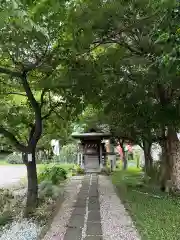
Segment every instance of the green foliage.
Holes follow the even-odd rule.
[[[38,175],[38,180],[40,184],[41,182],[46,180],[51,181],[53,185],[58,185],[59,183],[67,178],[67,171],[62,168],[58,166],[54,165],[55,166],[45,166],[44,169],[41,169],[39,174]]]
[[[48,198],[53,198],[51,199],[55,200],[60,196],[61,190],[58,186],[52,184],[54,183],[51,181],[45,180],[43,181],[39,184],[39,198],[43,200],[43,199]]]
[[[63,162],[66,163],[75,163],[77,160],[77,145],[73,144],[67,144],[69,145],[64,145],[60,151],[60,153],[58,157],[56,157],[58,162],[58,158],[60,163],[62,162],[63,164]]]
[[[139,183],[139,179],[141,179],[141,172],[137,169],[132,170],[114,172],[112,179],[113,184],[116,186],[120,197],[133,219],[142,239],[147,239],[151,240],[156,239],[165,239],[169,240],[174,239],[179,239],[179,230],[178,232],[180,209],[180,205],[179,198],[170,197],[165,194],[160,193],[158,189],[151,185],[145,187],[137,188]],[[143,230],[146,229],[146,231]]]
[[[72,169],[71,170],[72,176],[81,175],[85,174],[85,172],[83,168],[82,168],[78,165],[74,165]]]
[[[3,208],[4,209],[10,205],[12,200],[14,199],[13,195],[11,191],[7,189],[0,189],[0,211],[3,212]]]
[[[13,220],[12,213],[13,212],[8,211],[4,211],[6,212],[1,213],[0,218],[0,226],[3,226],[7,224]]]
[[[111,170],[109,166],[106,166],[106,167],[102,169],[101,173],[109,176],[109,174],[110,176],[112,172],[111,171]]]
[[[87,48],[87,44],[92,50],[90,55],[86,55],[80,59],[79,64],[84,61],[84,72],[79,74],[82,79],[89,75],[92,77],[91,84],[93,89],[99,84],[95,92],[100,89],[99,93],[92,97],[90,102],[88,93],[83,85],[85,99],[93,104],[94,111],[86,111],[90,117],[85,116],[81,125],[85,124],[94,126],[106,124],[116,138],[125,139],[142,144],[142,140],[147,138],[151,141],[158,140],[162,133],[162,126],[174,125],[179,129],[179,103],[177,91],[180,87],[178,81],[177,75],[179,75],[179,30],[179,1],[165,1],[117,1],[110,2],[83,2],[83,7],[78,6],[75,12],[70,16],[77,25],[83,29],[83,34],[78,33],[78,27],[71,30],[74,32],[74,41],[78,43],[78,51],[84,47],[84,52]],[[85,18],[92,19],[88,24],[82,24]],[[77,77],[77,84],[81,81]],[[103,112],[102,116],[96,113]],[[98,47],[95,47],[94,41]],[[89,65],[85,62],[89,61]],[[101,104],[97,104],[98,100]]]
[[[0,214],[1,212],[0,221],[0,226],[9,223],[9,221],[11,221],[13,217],[13,210],[14,206],[13,208],[15,202],[14,197],[11,191],[6,189],[0,189]]]
[[[68,142],[71,129],[71,121],[77,108],[76,103],[77,98],[72,96],[64,90],[65,84],[60,78],[61,67],[63,69],[67,59],[69,50],[68,37],[66,30],[67,6],[66,1],[62,1],[55,3],[51,1],[42,1],[41,3],[34,1],[17,1],[3,1],[0,7],[0,13],[2,17],[0,21],[0,39],[1,37],[0,67],[0,131],[15,148],[25,147],[32,142],[27,139],[32,137],[30,133],[37,119],[33,119],[38,110],[38,120],[45,122],[49,117],[49,121],[43,124],[43,130],[44,137],[43,141],[39,142],[39,148],[49,144],[44,141],[61,136],[59,137],[62,144]],[[28,88],[28,93],[24,83],[25,81]],[[47,5],[49,10],[47,11]],[[49,11],[52,13],[49,15]]]
[[[23,154],[18,153],[14,153],[9,155],[8,155],[6,159],[7,163],[12,164],[23,164],[22,155]]]
[[[145,183],[151,183],[159,185],[160,184],[161,168],[161,162],[157,161],[155,162],[154,162],[152,166],[147,173],[148,176],[145,176],[145,180],[144,178]],[[145,170],[144,168],[143,170]]]
[[[79,165],[74,169],[76,169],[76,173],[80,175],[84,174],[85,172],[83,168],[82,169]]]

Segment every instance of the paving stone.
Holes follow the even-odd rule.
[[[84,195],[88,195],[89,189],[83,189],[79,192],[79,196]]]
[[[91,186],[96,185],[97,185],[98,182],[97,179],[92,179],[91,184]]]
[[[81,208],[85,208],[86,206],[86,202],[78,202],[74,204],[73,207],[76,208],[76,207]]]
[[[102,233],[101,224],[99,223],[87,222],[87,229],[86,234],[89,235],[102,235]]]
[[[91,187],[90,185],[90,189],[97,189],[98,185],[98,183],[96,182],[92,182]]]
[[[85,197],[81,195],[81,196],[78,197],[76,201],[77,202],[84,202],[82,201],[86,202],[87,197]]]
[[[98,189],[97,184],[95,184],[91,186],[90,191],[91,192],[98,192]]]
[[[81,237],[82,233],[81,229],[73,228],[68,228],[65,235],[63,240],[81,240]]]
[[[89,212],[88,215],[88,221],[96,222],[100,222],[101,220],[100,215],[100,211],[93,210]]]
[[[94,197],[89,197],[89,203],[95,204],[95,203],[99,204],[99,200],[98,197],[96,197],[92,196]]]
[[[100,204],[98,203],[89,203],[88,207],[89,211],[94,210],[95,210],[99,211],[100,209]]]
[[[90,190],[89,195],[89,197],[98,197],[98,190]]]
[[[97,179],[97,175],[96,174],[92,174],[92,179]]]
[[[68,224],[68,227],[78,228],[82,228],[84,225],[84,215],[72,215]]]
[[[84,184],[81,189],[80,192],[80,193],[86,191],[88,192],[89,190],[89,185],[88,184]]]
[[[83,181],[82,185],[83,183],[88,184],[90,180],[90,177],[89,176],[85,176]]]
[[[86,236],[84,240],[103,240],[103,237],[101,236]]]
[[[86,211],[87,210],[83,207],[76,207],[73,212],[72,215],[85,215]]]

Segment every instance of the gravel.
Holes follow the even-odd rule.
[[[99,196],[100,206],[101,220],[103,236],[103,240],[140,240],[140,237],[130,217],[126,211],[118,196],[116,194],[114,190],[114,188],[108,177],[104,176],[99,176]]]
[[[12,222],[11,224],[4,228],[0,235],[0,240],[37,240],[41,230],[41,227],[34,223],[35,222],[24,220],[18,222],[16,221]]]
[[[71,214],[73,210],[73,204],[76,200],[77,195],[80,189],[83,177],[72,177],[72,178],[67,184],[65,187],[64,195],[65,199],[59,211],[53,221],[50,229],[44,238],[44,240],[50,240],[54,239],[63,240],[67,227],[68,222],[70,218]],[[23,219],[22,220],[14,221],[12,223],[7,225],[3,228],[1,228],[0,236],[0,240],[38,240],[38,238],[42,230],[42,227],[41,227],[36,223],[31,220],[27,220]],[[16,192],[15,195],[23,195],[25,191],[23,188],[21,192],[21,190]]]
[[[76,201],[77,196],[81,187],[82,183],[83,176],[77,176],[79,177],[74,176],[76,177],[72,177],[70,181],[65,188],[64,196],[65,198],[64,202],[63,202],[59,211],[55,217],[53,221],[49,230],[45,236],[43,240],[63,240],[65,235],[69,220],[74,209],[73,205]]]
[[[140,237],[130,217],[126,211],[118,196],[116,194],[113,186],[111,182],[108,177],[99,175],[99,186],[98,184],[101,219],[102,230],[103,236],[103,240],[140,240]],[[65,197],[64,201],[61,206],[61,207],[53,221],[49,230],[45,236],[43,240],[63,240],[65,235],[69,220],[74,209],[73,205],[77,198],[77,196],[81,187],[82,183],[83,176],[81,177],[72,177],[65,187],[64,197]],[[40,233],[42,229],[38,224],[31,221],[25,220],[15,221],[3,229],[0,235],[0,240],[37,240]]]

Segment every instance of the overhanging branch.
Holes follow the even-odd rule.
[[[30,140],[28,145],[30,146],[28,147],[36,146],[37,143],[40,138],[40,137],[42,133],[42,124],[41,113],[41,109],[39,104],[36,100],[34,96],[31,88],[27,79],[27,72],[24,72],[22,76],[21,75],[21,79],[24,90],[26,93],[28,99],[35,114],[35,128],[33,136]]]
[[[0,73],[9,75],[15,77],[20,77],[23,75],[19,72],[13,71],[9,69],[2,67],[0,67]]]
[[[44,103],[44,96],[47,90],[48,89],[43,89],[41,94],[40,103],[40,108],[42,108]]]
[[[6,95],[17,95],[27,97],[27,95],[22,93],[16,92],[10,92],[3,94]]]
[[[42,117],[42,120],[44,120],[48,118],[49,116],[50,118],[50,116],[54,111],[56,114],[57,115],[64,120],[64,118],[57,113],[56,108],[62,104],[63,103],[58,103],[54,105],[51,105],[51,107],[48,113]]]
[[[8,138],[14,145],[16,148],[22,152],[24,151],[25,147],[24,145],[20,143],[14,135],[15,134],[13,134],[4,128],[5,127],[0,127],[0,133],[4,135],[4,137]]]

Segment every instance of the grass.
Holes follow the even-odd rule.
[[[67,171],[69,171],[69,169],[73,168],[74,164],[67,164],[69,163],[60,164],[51,163],[49,164],[37,164],[37,170],[38,172],[42,170],[44,170],[42,169],[46,166],[53,166],[55,164],[55,165],[60,167],[66,170]]]
[[[6,162],[8,161],[4,160],[0,160],[0,167],[1,165],[4,166],[4,165],[11,166],[15,164],[10,164]],[[21,163],[21,165],[22,165],[22,164]]]
[[[138,230],[141,235],[143,240],[180,240],[180,233],[179,229],[180,221],[180,199],[177,197],[171,197],[166,194],[162,194],[156,187],[145,185],[147,186],[142,186],[142,174],[140,170],[135,168],[131,168],[125,171],[119,170],[115,172],[112,176],[112,180],[113,184],[117,187],[117,190],[122,201],[124,202],[125,206],[134,220]]]
[[[6,162],[8,161],[4,160],[0,160],[0,167],[1,165],[3,166],[7,165],[5,166],[21,166],[19,165],[24,166],[24,164],[10,164]],[[63,168],[68,171],[68,170],[74,166],[74,164],[71,164],[66,163],[62,164],[55,164],[61,166]],[[37,164],[37,169],[41,169],[42,168],[46,165],[47,165],[47,164]],[[54,163],[50,163],[49,165],[48,163],[48,165],[52,166],[50,165],[54,165]]]

